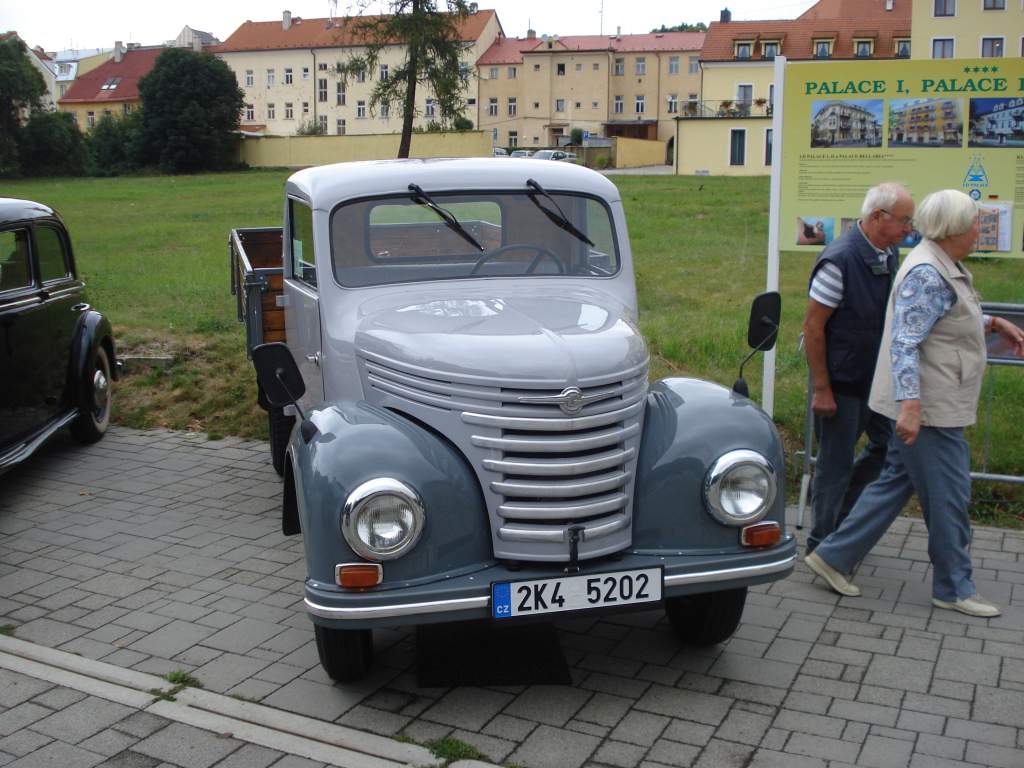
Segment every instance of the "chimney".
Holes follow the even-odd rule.
[[[292,23],[291,12],[288,10],[284,10],[282,17],[282,28],[286,31],[290,29]]]
[[[723,8],[720,14],[720,23],[727,23],[731,21],[731,13],[728,8]]]
[[[114,50],[113,56],[115,63],[120,63],[123,59],[124,50],[122,41],[115,41]]]
[[[616,38],[621,37],[621,26],[617,26],[616,31]]]
[[[536,31],[532,28],[527,30],[527,32],[526,39],[531,40],[536,39]]]
[[[194,52],[202,52],[202,41],[198,35],[194,35],[192,42],[192,48]]]
[[[477,2],[469,2],[468,7],[470,14],[475,14],[479,12],[479,7]]]

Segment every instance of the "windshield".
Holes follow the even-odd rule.
[[[405,282],[484,277],[519,277],[542,276],[607,277],[619,271],[619,258],[610,211],[601,200],[580,195],[551,192],[550,198],[527,189],[521,192],[452,194],[434,193],[428,189],[429,200],[454,218],[455,226],[414,194],[353,202],[337,207],[331,216],[331,238],[334,275],[341,286],[356,287]]]

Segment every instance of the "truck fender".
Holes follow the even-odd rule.
[[[72,404],[84,409],[89,409],[92,398],[91,384],[86,375],[94,351],[98,344],[106,349],[111,368],[111,376],[116,380],[120,378],[120,365],[117,361],[112,331],[109,320],[97,310],[89,309],[80,314],[73,336],[68,377],[68,390]]]
[[[757,451],[769,461],[774,470],[777,490],[775,499],[764,520],[774,520],[784,527],[785,494],[784,489],[785,463],[782,444],[772,419],[755,403],[717,384],[689,378],[670,378],[655,382],[649,389],[643,434],[638,461],[634,501],[634,547],[643,550],[674,552],[684,551],[735,550],[740,546],[737,528],[720,524],[707,512],[703,492],[705,477],[713,462],[729,451],[743,449]]]
[[[336,564],[362,561],[347,544],[341,530],[341,514],[349,494],[363,482],[386,476],[404,482],[419,493],[425,510],[425,525],[418,544],[402,557],[384,562],[384,584],[412,580],[493,560],[487,509],[476,477],[464,457],[444,437],[403,416],[361,401],[337,402],[307,414],[318,430],[307,443],[298,429],[294,429],[288,451],[293,476],[298,524],[303,534],[310,579],[334,585]]]

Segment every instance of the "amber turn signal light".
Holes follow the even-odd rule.
[[[382,568],[381,564],[361,563],[353,563],[349,564],[337,564],[336,569],[336,581],[342,588],[365,588],[378,585],[382,580]]]
[[[781,539],[781,530],[779,524],[775,522],[762,522],[742,528],[740,537],[742,545],[752,547],[761,547],[770,546],[778,543]]]

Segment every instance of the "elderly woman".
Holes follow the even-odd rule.
[[[928,530],[928,550],[933,569],[932,602],[936,607],[984,617],[998,616],[1001,609],[976,593],[968,549],[970,529],[968,506],[970,497],[969,448],[962,431],[974,422],[986,359],[985,330],[1001,334],[1019,355],[1024,355],[1024,332],[1008,320],[984,316],[969,273],[960,262],[975,249],[979,228],[977,203],[958,190],[943,190],[927,196],[918,209],[914,220],[924,240],[910,252],[897,274],[886,312],[885,328],[871,390],[870,408],[896,421],[885,465],[879,478],[866,488],[842,525],[805,558],[806,565],[842,595],[857,596],[861,591],[844,576],[871,550],[916,491]]]

